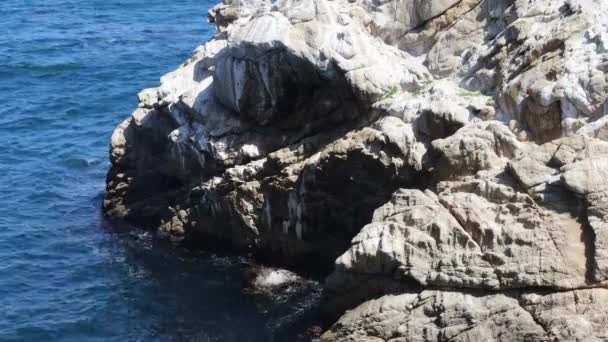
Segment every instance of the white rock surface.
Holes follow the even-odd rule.
[[[162,77],[160,87],[140,91],[138,109],[117,127],[111,138],[111,161],[104,210],[110,216],[155,229],[166,239],[253,254],[264,261],[298,269],[306,267],[327,270],[338,256],[335,272],[328,278],[323,306],[335,317],[369,299],[397,293],[369,303],[344,316],[326,337],[327,341],[443,340],[482,341],[533,340],[606,341],[605,289],[608,285],[608,147],[608,2],[601,0],[295,0],[225,0],[208,12],[219,33],[176,70]]]
[[[477,341],[605,341],[608,337],[606,325],[608,314],[604,306],[608,296],[608,289],[596,289],[594,290],[578,290],[552,294],[528,293],[518,294],[466,293],[443,291],[424,291],[418,294],[404,294],[396,296],[387,296],[368,302],[345,314],[333,328],[322,336],[321,341],[325,342],[368,341],[460,341],[464,342]]]

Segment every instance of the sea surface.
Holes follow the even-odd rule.
[[[309,315],[318,294],[314,291],[296,296],[283,304],[241,294],[242,268],[249,260],[230,257],[222,257],[163,245],[143,231],[127,229],[105,221],[100,209],[108,163],[109,138],[114,127],[136,108],[136,94],[140,89],[158,85],[160,75],[172,70],[190,55],[192,50],[215,34],[206,20],[206,12],[215,2],[210,0],[0,0],[0,176],[0,341],[294,341],[303,316]]]

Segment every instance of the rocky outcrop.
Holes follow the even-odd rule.
[[[137,110],[115,129],[111,142],[111,162],[104,205],[105,214],[158,232],[159,236],[180,244],[250,253],[265,263],[329,274],[321,308],[333,320],[350,310],[323,338],[327,341],[374,340],[606,340],[607,311],[602,305],[608,286],[608,189],[603,180],[608,176],[608,79],[608,3],[600,0],[389,0],[385,1],[309,0],[226,0],[208,12],[219,33],[195,51],[191,59],[161,79],[161,86],[140,92]]]
[[[605,341],[608,337],[606,326],[608,313],[602,304],[608,300],[608,289],[592,289],[553,293],[475,293],[428,290],[417,293],[408,293],[395,296],[387,296],[367,302],[343,316],[340,322],[322,336],[321,341],[486,341]]]

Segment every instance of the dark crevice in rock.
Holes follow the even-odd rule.
[[[534,323],[542,329],[546,335],[547,339],[550,341],[553,334],[551,332],[549,328],[546,323],[540,320],[535,314],[535,313],[526,308],[526,307],[522,301],[520,296],[518,299],[517,297],[520,306],[523,310],[529,314],[531,319],[535,322]]]
[[[593,284],[596,280],[597,263],[596,262],[596,235],[594,230],[589,222],[587,213],[588,209],[586,207],[581,215],[583,222],[583,229],[581,233],[581,240],[585,246],[586,270],[585,277],[589,284]]]

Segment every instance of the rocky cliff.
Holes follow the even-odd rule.
[[[137,110],[114,130],[111,145],[111,163],[104,206],[106,214],[158,232],[160,236],[179,243],[253,254],[260,260],[296,269],[333,270],[325,282],[323,313],[339,321],[323,335],[322,341],[608,341],[608,57],[608,2],[601,0],[278,0],[226,0],[208,12],[219,33],[180,67],[162,78],[160,87],[141,91]]]

